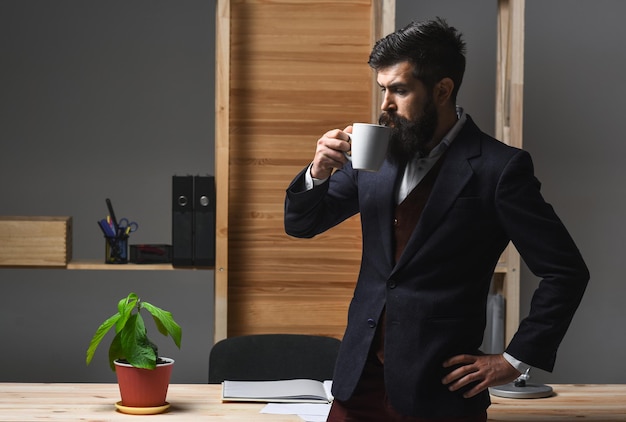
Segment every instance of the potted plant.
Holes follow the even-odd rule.
[[[171,336],[176,346],[180,348],[182,329],[174,320],[171,313],[142,300],[134,292],[118,302],[118,312],[104,321],[94,334],[86,354],[86,364],[90,363],[99,344],[110,329],[115,326],[115,335],[109,347],[109,364],[116,373],[122,401],[115,404],[120,411],[128,413],[156,413],[166,410],[170,405],[165,401],[174,359],[159,357],[157,346],[148,338],[145,323],[139,311],[146,310],[151,314],[159,332],[166,336]]]

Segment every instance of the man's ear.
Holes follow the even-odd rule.
[[[445,77],[438,82],[435,86],[434,91],[434,100],[437,104],[442,105],[446,104],[451,98],[454,87],[454,83],[451,78]]]

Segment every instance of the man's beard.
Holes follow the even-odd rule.
[[[414,158],[417,155],[425,156],[430,152],[431,144],[436,128],[438,120],[437,111],[431,98],[425,103],[423,115],[418,119],[411,121],[394,113],[382,112],[379,118],[379,124],[392,127],[393,129],[390,141],[387,155],[389,160],[399,165],[403,165]]]

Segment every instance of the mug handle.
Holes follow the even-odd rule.
[[[348,161],[352,162],[352,157],[347,152],[343,152],[344,155]],[[350,140],[349,142],[353,141],[352,140],[352,134],[350,133],[345,133],[349,136]]]

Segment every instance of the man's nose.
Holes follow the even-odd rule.
[[[389,95],[385,94],[382,101],[381,108],[382,111],[391,111],[396,110],[396,106],[392,99]]]

